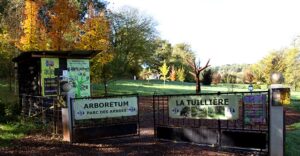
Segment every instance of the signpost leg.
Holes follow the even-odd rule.
[[[72,128],[73,130],[72,122],[73,120],[72,115],[71,98],[75,97],[73,93],[72,92],[68,92],[67,95],[67,104],[68,108],[62,108],[62,114],[63,130],[63,140],[65,141],[72,142],[73,140],[72,136],[73,131]]]

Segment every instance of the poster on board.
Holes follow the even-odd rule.
[[[239,106],[240,96],[236,95],[221,95],[217,96],[207,95],[202,95],[200,96],[177,96],[169,97],[168,106],[169,104],[169,116],[172,118],[178,118],[201,119],[210,119],[231,120],[238,119],[239,110]]]
[[[266,110],[267,96],[266,94],[262,94],[258,95],[246,95],[243,97],[244,107],[244,120],[245,124],[253,124],[251,125],[258,124],[262,124],[266,122],[266,113],[265,115]]]
[[[73,87],[72,90],[75,94],[76,99],[77,98],[84,97],[90,97],[90,71],[89,60],[87,59],[67,59],[67,64],[69,81],[71,82]]]
[[[138,114],[138,108],[137,97],[121,97],[119,98],[111,98],[89,99],[74,99],[73,109],[74,111],[75,120],[93,119],[106,118],[115,117],[130,116],[134,116]]]
[[[290,94],[290,88],[273,88],[272,91],[272,106],[278,106],[289,105],[291,103]]]
[[[41,80],[42,96],[47,96],[56,95],[57,93],[57,84],[56,80],[55,69],[59,68],[59,59],[57,58],[41,58]]]

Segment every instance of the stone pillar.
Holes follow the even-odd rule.
[[[281,73],[275,73],[271,75],[272,85],[270,85],[270,101],[269,105],[270,121],[269,125],[270,135],[269,146],[270,146],[269,150],[269,155],[272,156],[283,156],[284,154],[284,149],[285,143],[284,136],[285,130],[284,117],[284,113],[283,104],[285,104],[285,93],[288,89],[289,92],[289,88],[285,87],[282,83],[283,83],[284,79]]]

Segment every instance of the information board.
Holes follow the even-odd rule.
[[[132,116],[137,115],[138,109],[137,97],[123,97],[119,98],[110,98],[90,99],[74,99],[73,103],[75,120],[92,119],[94,119],[112,117]]]
[[[255,124],[259,123],[261,124],[266,122],[266,113],[265,115],[266,110],[266,106],[267,98],[266,94],[262,94],[258,95],[247,95],[243,97],[244,106],[244,120],[245,124]]]
[[[90,71],[89,60],[87,59],[68,59],[67,62],[68,74],[69,80],[72,84],[73,88],[72,87],[72,92],[74,92],[76,98],[85,97],[90,97]]]
[[[236,95],[221,95],[217,96],[205,95],[198,96],[194,95],[196,96],[175,96],[169,97],[168,106],[169,104],[169,116],[172,118],[179,118],[202,119],[214,119],[229,120],[238,119],[239,109],[239,102],[241,98],[240,96]]]
[[[58,86],[57,85],[55,72],[54,72],[56,68],[59,68],[59,59],[57,58],[41,58],[41,80],[42,92],[42,96],[56,95],[57,93]]]

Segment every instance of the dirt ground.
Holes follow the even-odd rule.
[[[202,147],[202,146],[185,143],[180,143],[155,140],[153,136],[154,130],[153,132],[152,102],[152,98],[141,97],[140,102],[141,116],[140,120],[141,126],[141,133],[140,137],[134,137],[101,141],[90,143],[75,143],[71,144],[66,142],[61,141],[61,138],[54,138],[48,135],[34,134],[28,136],[20,140],[13,141],[14,146],[12,147],[0,148],[0,155],[47,155],[62,155],[60,156],[68,155],[86,155],[90,156],[93,155],[97,156],[108,155],[143,155],[141,156],[148,155],[154,156],[165,155],[188,155],[211,156],[222,156],[259,155],[256,153],[245,153],[230,151],[218,150],[215,148]],[[300,115],[298,112],[287,110],[286,115],[286,125],[296,122],[300,122]]]

